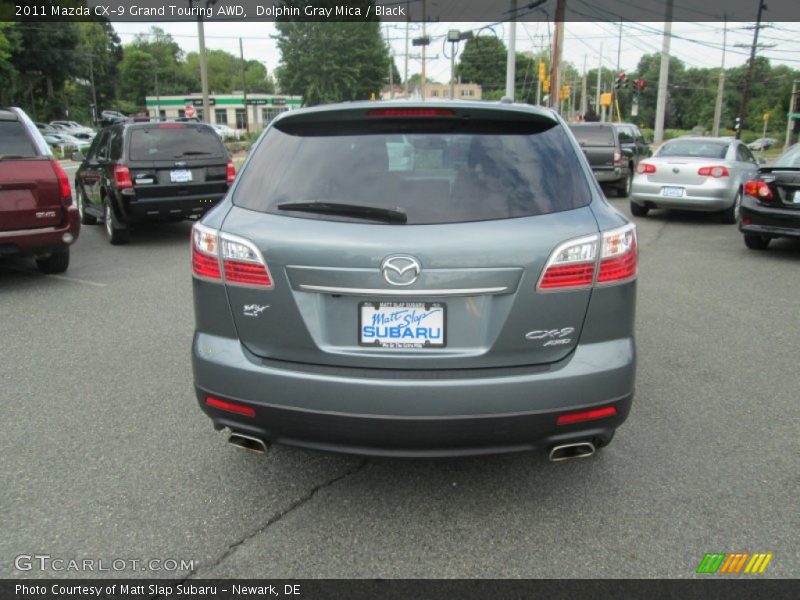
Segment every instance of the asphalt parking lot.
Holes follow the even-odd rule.
[[[62,276],[41,276],[31,260],[0,263],[0,367],[2,423],[0,577],[83,577],[93,572],[15,570],[14,556],[39,553],[66,559],[194,560],[193,568],[172,572],[116,571],[93,575],[177,577],[691,577],[706,552],[769,552],[775,555],[763,577],[800,576],[798,500],[800,397],[800,243],[778,240],[763,254],[746,249],[735,226],[718,224],[712,216],[656,211],[638,222],[641,249],[637,324],[639,363],[633,411],[611,445],[590,459],[553,464],[541,453],[449,460],[363,459],[274,446],[265,457],[231,448],[195,404],[189,355],[193,323],[187,222],[135,229],[130,246],[110,247],[100,226],[85,226],[73,251],[70,269]],[[627,214],[627,200],[610,200]]]

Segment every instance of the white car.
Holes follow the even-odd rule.
[[[213,124],[212,126],[221,138],[226,139],[233,138],[238,140],[241,136],[242,131],[237,129],[233,129],[223,124]]]

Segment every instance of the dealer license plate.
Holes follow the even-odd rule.
[[[359,307],[359,344],[363,346],[390,348],[440,348],[445,346],[446,305],[442,303],[400,302],[360,302]]]
[[[180,183],[192,181],[192,174],[191,170],[187,169],[183,169],[181,170],[172,170],[170,173],[170,178],[171,182],[176,183]]]
[[[662,196],[675,198],[679,198],[683,197],[685,192],[684,188],[680,187],[671,187],[667,186],[662,188]]]

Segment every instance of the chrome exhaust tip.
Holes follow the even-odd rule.
[[[558,462],[578,458],[586,458],[590,457],[594,454],[596,449],[593,443],[588,441],[572,443],[555,446],[550,450],[549,456],[549,460],[553,462]]]
[[[266,453],[267,449],[267,444],[262,439],[255,437],[235,432],[232,432],[228,439],[228,443],[241,449],[262,454]]]

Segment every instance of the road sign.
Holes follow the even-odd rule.
[[[184,113],[185,117],[191,118],[196,116],[196,112],[193,106],[189,105],[187,105],[186,107],[185,105]]]
[[[765,112],[763,115],[763,119],[765,122],[769,120],[770,116],[770,114],[769,112]]]
[[[605,93],[601,93],[600,98],[600,105],[603,107],[607,107],[611,106],[612,95],[609,91]]]

